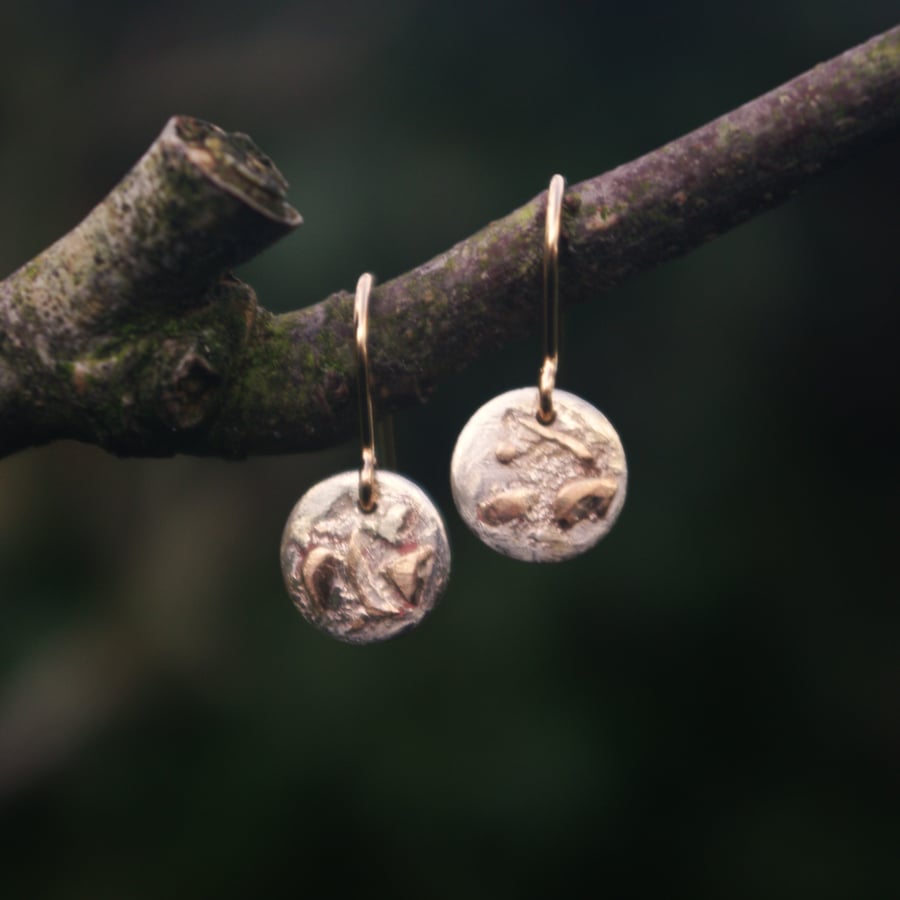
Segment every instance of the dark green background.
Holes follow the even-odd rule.
[[[488,397],[535,378],[537,338],[507,349],[442,385],[430,404],[398,417],[399,468],[430,491],[448,520],[455,567],[444,603],[417,633],[378,647],[348,648],[311,631],[288,603],[277,563],[281,529],[292,504],[318,478],[356,465],[355,446],[297,459],[122,461],[71,443],[26,452],[0,462],[0,894],[7,898],[312,897],[476,898],[563,897],[878,898],[900,891],[900,636],[898,542],[900,188],[897,140],[814,184],[785,206],[568,314],[560,384],[597,404],[619,428],[630,460],[629,500],[614,532],[588,556],[551,568],[496,557],[463,529],[450,500],[446,474],[456,433]],[[250,134],[285,172],[306,225],[240,273],[276,311],[311,303],[373,269],[383,281],[423,261],[539,193],[555,170],[578,182],[661,145],[895,23],[896,3],[788,0],[735,4],[671,3],[280,2],[6,3],[0,7],[0,271],[9,273],[77,222],[139,157],[172,113],[186,112]]]

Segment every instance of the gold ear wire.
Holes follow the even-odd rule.
[[[558,367],[559,347],[559,244],[562,204],[565,188],[565,178],[555,173],[550,182],[547,199],[543,264],[543,363],[540,371],[538,420],[546,425],[552,423],[555,417],[552,397]]]
[[[357,383],[362,453],[359,486],[359,506],[365,512],[373,511],[377,501],[375,471],[378,465],[378,448],[387,468],[392,470],[396,468],[396,453],[392,415],[383,416],[375,424],[368,358],[368,322],[369,298],[375,279],[371,273],[364,273],[358,280],[354,303],[354,318],[355,348],[357,367]]]
[[[354,324],[357,371],[357,383],[362,453],[362,462],[359,475],[359,506],[365,512],[371,512],[376,506],[375,487],[375,471],[377,463],[375,448],[373,410],[368,361],[368,316],[369,298],[374,279],[372,273],[365,273],[358,279],[354,303]]]

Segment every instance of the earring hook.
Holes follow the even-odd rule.
[[[374,279],[372,273],[365,273],[359,277],[356,289],[354,305],[354,323],[357,372],[357,384],[362,452],[362,463],[359,475],[359,506],[365,512],[372,512],[376,507],[375,489],[375,477],[376,459],[374,433],[374,421],[368,360],[368,316],[369,298]]]
[[[559,243],[562,203],[565,190],[565,178],[556,173],[551,179],[548,191],[546,213],[543,264],[543,359],[539,381],[539,402],[538,419],[544,424],[550,424],[555,418],[552,395],[558,366],[559,346]]]

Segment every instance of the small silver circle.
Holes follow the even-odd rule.
[[[367,513],[359,509],[358,472],[345,472],[314,485],[296,504],[287,521],[281,545],[281,565],[287,589],[296,607],[313,626],[344,642],[362,644],[385,640],[417,625],[436,603],[446,588],[450,566],[449,544],[441,517],[431,501],[417,485],[396,473],[378,471],[376,478],[376,509]]]
[[[477,536],[496,551],[517,559],[540,562],[560,561],[576,556],[596,544],[611,528],[624,504],[628,472],[623,447],[614,427],[595,407],[571,393],[556,389],[553,395],[555,418],[548,426],[538,420],[539,391],[535,388],[524,388],[506,392],[485,404],[471,417],[459,436],[451,461],[451,483],[454,500],[462,518]]]

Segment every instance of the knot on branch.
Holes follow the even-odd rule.
[[[141,403],[145,417],[148,410],[153,410],[152,417],[177,441],[178,432],[191,431],[209,425],[221,408],[225,385],[257,322],[259,307],[256,295],[250,287],[231,275],[222,279],[207,295],[207,305],[166,324],[170,336],[161,339],[161,322],[144,329],[142,338],[134,344],[135,362],[129,380],[138,385],[156,385],[152,396],[144,396]]]
[[[185,352],[176,342],[166,341],[162,348],[163,354],[177,359],[170,383],[162,388],[161,395],[163,419],[176,429],[192,429],[205,423],[218,408],[219,391],[224,379],[222,374],[193,346]]]

